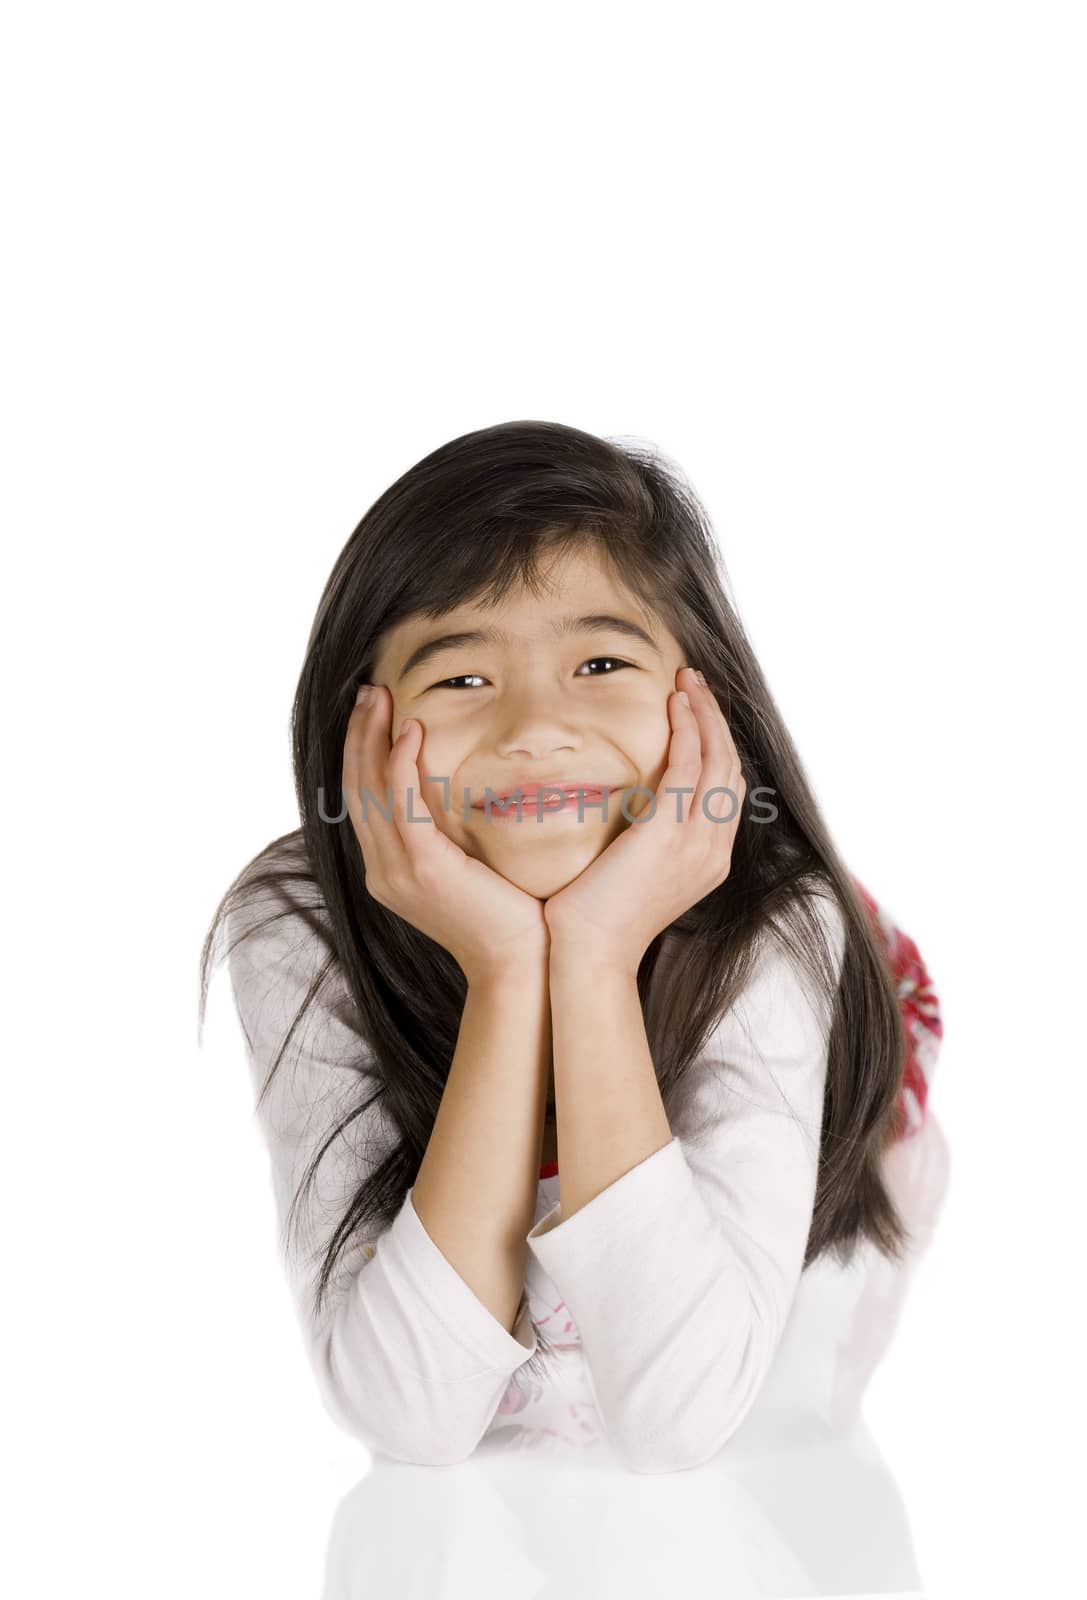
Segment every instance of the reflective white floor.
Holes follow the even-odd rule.
[[[936,1225],[951,1171],[948,1144],[931,1112],[924,1131],[887,1153],[887,1179],[916,1241],[908,1260],[897,1267],[867,1247],[846,1270],[821,1260],[806,1272],[774,1366],[751,1414],[713,1462],[688,1472],[642,1476],[625,1470],[608,1448],[509,1451],[485,1442],[468,1462],[445,1469],[420,1468],[379,1459],[337,1506],[329,1534],[323,1600],[503,1596],[681,1596],[685,1598],[923,1593],[904,1499],[860,1410],[866,1384],[891,1343],[903,1304]]]

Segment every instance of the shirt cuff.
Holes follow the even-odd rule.
[[[553,1268],[560,1270],[564,1262],[582,1258],[593,1263],[633,1215],[642,1215],[655,1198],[674,1190],[680,1168],[686,1173],[687,1167],[679,1137],[675,1135],[669,1143],[635,1166],[584,1205],[569,1219],[563,1219],[561,1199],[537,1222],[527,1235],[527,1242],[546,1273],[554,1280]]]
[[[385,1242],[387,1259],[405,1271],[414,1288],[445,1327],[484,1369],[509,1374],[524,1362],[538,1347],[527,1304],[523,1301],[511,1334],[482,1302],[433,1241],[414,1208],[410,1189],[404,1204],[388,1231]]]

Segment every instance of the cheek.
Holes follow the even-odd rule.
[[[422,796],[430,813],[445,831],[449,831],[448,811],[452,810],[454,820],[463,806],[463,786],[458,776],[460,759],[456,743],[439,730],[424,731],[417,762]]]
[[[660,774],[667,763],[672,734],[666,703],[650,716],[642,716],[629,746],[629,753],[644,774]]]

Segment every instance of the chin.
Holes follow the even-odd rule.
[[[485,863],[520,889],[540,900],[546,900],[557,894],[582,873],[601,852],[596,850],[575,861],[569,859],[563,862],[543,859],[535,861],[526,858],[529,853],[525,851],[520,859],[500,864],[492,860]]]

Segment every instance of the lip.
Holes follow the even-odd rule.
[[[616,792],[618,786],[602,783],[578,780],[570,782],[520,784],[492,791],[491,804],[493,808],[519,794],[524,805],[536,805],[537,794],[543,791],[550,797],[560,792],[566,796],[575,798],[584,793],[587,802],[599,799],[608,794]],[[473,802],[473,809],[484,809],[488,799],[485,794],[483,799]],[[569,800],[565,800],[555,809],[564,809]]]

